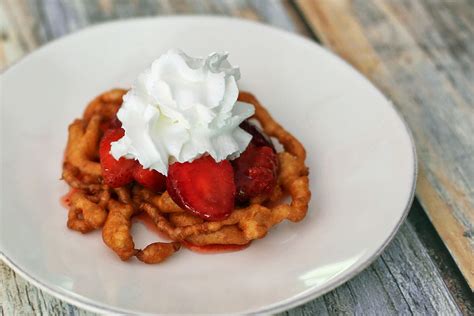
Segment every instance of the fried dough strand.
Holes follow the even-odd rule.
[[[115,188],[113,189],[117,196],[119,201],[122,203],[127,204],[132,204],[132,199],[130,194],[130,190],[126,187],[118,187],[120,188]]]
[[[102,230],[102,237],[105,244],[110,248],[119,256],[121,260],[125,261],[136,254],[135,245],[132,236],[130,232],[132,215],[134,214],[134,208],[129,204],[125,204],[112,199],[108,203],[109,214]]]
[[[103,190],[97,197],[96,202],[91,201],[82,191],[75,191],[70,198],[70,207],[67,224],[68,228],[84,233],[100,228],[104,225],[107,217],[107,212],[105,209],[105,205],[111,197],[107,190]]]
[[[100,128],[101,117],[98,115],[94,115],[90,120],[89,124],[84,129],[84,122],[81,120],[75,120],[69,127],[69,135],[65,161],[75,167],[79,169],[81,173],[87,174],[92,176],[101,177],[101,164],[93,160],[98,157],[98,146],[101,133]]]
[[[84,122],[89,122],[93,116],[98,115],[102,118],[103,121],[110,121],[114,119],[116,114],[122,103],[122,99],[127,90],[121,89],[113,89],[109,91],[98,96],[88,104],[83,114],[83,118]]]
[[[141,261],[148,264],[153,264],[160,263],[180,249],[181,244],[178,242],[165,243],[159,242],[152,243],[141,250],[135,249],[135,245],[131,234],[132,216],[137,213],[129,202],[129,204],[111,199],[108,204],[109,214],[102,231],[103,242],[119,256],[121,260],[126,261],[135,255]]]
[[[101,181],[99,177],[89,176],[85,174],[81,175],[79,169],[74,167],[70,163],[65,162],[63,168],[62,179],[66,181],[70,187],[77,189],[82,190],[93,193],[102,190],[103,186],[99,182]],[[81,180],[79,177],[81,176]]]
[[[226,226],[219,230],[215,232],[199,234],[188,237],[186,240],[194,245],[201,246],[220,244],[229,245],[245,245],[249,243],[243,232],[235,225]]]
[[[257,197],[246,207],[235,209],[227,219],[220,221],[206,221],[180,208],[171,198],[167,192],[157,194],[137,184],[111,189],[102,183],[101,168],[98,162],[98,153],[99,141],[102,134],[101,124],[107,124],[114,119],[126,90],[113,89],[93,99],[85,110],[82,119],[74,121],[70,126],[62,177],[71,187],[79,190],[71,196],[71,204],[68,216],[68,228],[85,233],[101,227],[104,244],[111,248],[123,261],[135,256],[141,261],[149,264],[162,262],[180,248],[181,242],[199,246],[214,245],[244,245],[253,240],[263,238],[271,228],[286,219],[295,222],[302,220],[306,215],[311,195],[309,188],[308,169],[305,164],[306,152],[301,143],[272,118],[269,113],[252,94],[240,91],[239,100],[253,104],[255,108],[254,118],[258,121],[267,135],[278,139],[285,150],[277,154],[280,166],[277,184],[272,194],[268,197]],[[155,242],[141,250],[136,249],[131,233],[132,217],[142,211],[148,214],[158,229],[171,239],[170,243]],[[285,195],[290,195],[290,203],[280,202]]]
[[[149,245],[142,250],[139,251],[135,256],[141,261],[148,264],[155,264],[160,263],[169,257],[181,248],[181,244],[178,242],[164,243],[160,242],[156,242]]]

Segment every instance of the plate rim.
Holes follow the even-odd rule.
[[[416,185],[418,174],[418,158],[413,134],[400,112],[386,96],[366,77],[340,56],[309,38],[262,22],[231,16],[205,14],[201,15],[187,15],[180,15],[138,17],[108,21],[90,25],[68,34],[55,39],[26,54],[18,60],[9,65],[0,72],[0,78],[3,79],[5,74],[10,71],[33,55],[37,54],[43,50],[55,45],[62,41],[86,32],[117,24],[123,24],[157,20],[203,20],[201,19],[227,21],[248,24],[266,29],[289,36],[295,37],[309,44],[318,46],[324,50],[357,74],[377,91],[386,99],[389,106],[401,122],[410,142],[413,158],[413,169],[412,180],[409,197],[400,218],[389,235],[375,252],[364,261],[360,262],[353,270],[344,275],[337,276],[330,282],[318,289],[306,291],[276,303],[268,305],[258,309],[244,312],[244,314],[275,313],[281,312],[306,303],[323,295],[345,283],[360,273],[376,260],[392,240],[405,220],[414,201]],[[52,296],[71,304],[94,313],[148,315],[148,313],[143,313],[131,310],[127,310],[101,303],[70,291],[59,288],[55,288],[44,282],[37,279],[19,266],[0,249],[0,260],[27,281]]]

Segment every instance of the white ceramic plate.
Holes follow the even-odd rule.
[[[148,313],[235,313],[276,312],[304,303],[330,290],[357,274],[376,258],[392,237],[403,220],[412,201],[416,174],[416,158],[409,131],[390,103],[372,84],[341,60],[311,41],[264,25],[227,18],[197,17],[172,17],[165,18],[130,20],[96,26],[63,38],[36,51],[3,73],[1,77],[2,100],[1,137],[1,201],[0,246],[2,259],[19,274],[49,293],[86,309],[102,312]],[[184,249],[163,264],[150,266],[134,261],[123,263],[102,243],[99,231],[83,236],[66,228],[66,210],[60,206],[59,199],[66,191],[66,185],[59,180],[68,124],[80,115],[88,101],[98,94],[113,87],[128,87],[136,75],[168,48],[183,48],[190,55],[204,55],[212,51],[230,51],[230,62],[242,68],[241,88],[252,91],[280,123],[300,139],[307,149],[313,197],[308,215],[304,221],[297,224],[286,222],[271,230],[268,236],[240,252],[209,255],[197,254]],[[133,228],[138,247],[155,238],[140,223]]]

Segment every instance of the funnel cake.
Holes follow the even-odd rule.
[[[277,153],[279,165],[276,184],[270,194],[253,197],[245,206],[236,207],[226,219],[215,221],[206,220],[178,206],[167,191],[159,194],[135,182],[113,189],[104,181],[99,160],[99,143],[105,131],[116,124],[116,114],[122,103],[122,97],[128,91],[120,89],[114,89],[99,95],[87,106],[81,119],[76,119],[69,127],[69,133],[63,166],[62,178],[72,189],[65,199],[69,210],[67,227],[82,233],[86,233],[98,229],[102,229],[103,242],[123,260],[127,260],[134,256],[146,263],[159,263],[177,251],[183,245],[193,250],[220,249],[237,249],[246,246],[253,240],[263,238],[271,228],[286,219],[296,223],[305,217],[311,195],[309,188],[308,169],[305,163],[306,151],[300,142],[273,119],[269,113],[250,92],[240,92],[238,100],[252,104],[255,108],[254,119],[258,121],[266,135],[277,139],[283,147],[283,151]],[[140,214],[147,214],[159,231],[171,241],[153,243],[142,249],[136,249],[130,230],[133,218]]]

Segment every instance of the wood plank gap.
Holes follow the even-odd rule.
[[[289,0],[288,3],[292,10],[299,19],[304,26],[306,30],[307,34],[310,34],[310,37],[315,41],[320,44],[324,46],[324,43],[322,43],[318,35],[313,29],[310,25],[308,21],[305,17],[304,13],[301,8],[301,7],[296,4],[295,0]]]
[[[428,48],[436,52],[444,49],[447,54],[444,38],[435,28],[430,27],[428,13],[421,14],[413,10],[424,10],[417,2],[396,2],[388,0],[377,0],[372,4],[362,1],[336,0],[296,0],[297,5],[310,26],[326,45],[364,74],[392,99],[404,115],[412,129],[418,150],[420,171],[417,192],[417,196],[470,286],[474,290],[474,240],[472,235],[474,210],[472,180],[467,175],[472,174],[472,145],[468,141],[474,115],[471,107],[463,106],[464,102],[457,102],[462,96],[452,97],[458,93],[456,88],[436,66],[436,60],[425,52]],[[428,36],[441,40],[431,45],[421,37]],[[423,34],[415,28],[419,24],[434,34]],[[473,33],[467,33],[469,38],[464,45],[472,45]],[[446,4],[437,2],[438,7]]]

